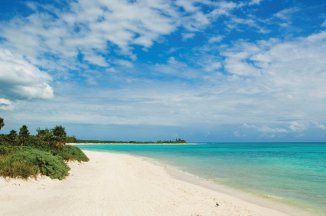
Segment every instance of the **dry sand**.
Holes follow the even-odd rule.
[[[69,177],[62,181],[50,179],[46,177],[40,177],[36,180],[9,180],[0,179],[0,216],[7,216],[17,215],[32,216],[56,215],[65,216],[101,215],[106,216],[197,216],[207,216],[211,215],[226,216],[274,216],[299,215],[296,213],[287,213],[267,207],[248,200],[183,180],[172,175],[162,166],[144,158],[123,154],[85,151],[91,161],[87,163],[72,163]]]

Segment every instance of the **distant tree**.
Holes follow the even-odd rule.
[[[174,142],[177,143],[186,143],[186,140],[178,138],[177,139],[176,138]]]
[[[37,133],[36,137],[38,142],[42,144],[46,144],[50,146],[51,146],[53,142],[54,144],[54,140],[53,136],[52,131],[51,131],[48,129],[37,129]]]
[[[65,139],[67,135],[64,127],[62,126],[57,126],[53,128],[52,131],[54,136],[59,139],[63,140]]]
[[[18,136],[20,144],[23,145],[27,144],[28,141],[30,137],[30,133],[27,126],[25,125],[23,125],[20,129],[19,134],[19,138]]]
[[[17,142],[17,132],[15,130],[11,130],[9,134],[8,135],[8,140],[10,143],[11,144],[16,144]]]
[[[3,128],[5,126],[4,121],[4,119],[0,117],[0,131],[2,127]]]
[[[67,136],[66,141],[68,143],[77,143],[77,138],[74,136]]]
[[[51,131],[48,129],[37,129],[37,135],[36,135],[39,139],[44,140],[51,137],[52,136],[53,136]]]
[[[55,126],[52,130],[52,132],[55,142],[53,147],[57,148],[61,148],[66,144],[67,136],[65,129],[63,126]]]
[[[49,130],[47,129],[41,129],[39,128],[35,131],[37,131],[37,136],[36,134],[37,137],[42,138],[46,136],[48,130],[49,133]]]

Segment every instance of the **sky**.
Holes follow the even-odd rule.
[[[35,0],[0,0],[0,116],[5,119],[6,126],[2,130],[3,134],[22,125],[27,124],[34,134],[37,128],[64,125],[69,133],[83,139],[134,140],[153,140],[183,138],[189,141],[219,141],[223,142],[254,141],[326,141],[326,2],[322,0],[177,0]]]

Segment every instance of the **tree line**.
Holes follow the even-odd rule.
[[[68,142],[76,142],[77,139],[74,137],[67,136],[67,134],[64,127],[60,125],[55,127],[51,129],[37,129],[36,135],[31,135],[30,131],[26,125],[22,125],[18,131],[12,130],[7,134],[0,134],[0,142],[8,144],[17,146],[30,145],[46,145],[52,148],[61,148]],[[0,131],[5,126],[4,119],[0,117]]]

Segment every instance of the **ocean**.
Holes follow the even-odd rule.
[[[109,151],[127,153],[143,156],[155,159],[178,168],[182,170],[209,180],[221,184],[262,197],[274,200],[303,209],[317,215],[326,215],[326,143],[192,143],[183,145],[151,145],[147,144],[141,145],[120,144],[110,145],[105,144],[79,145],[82,150]]]

